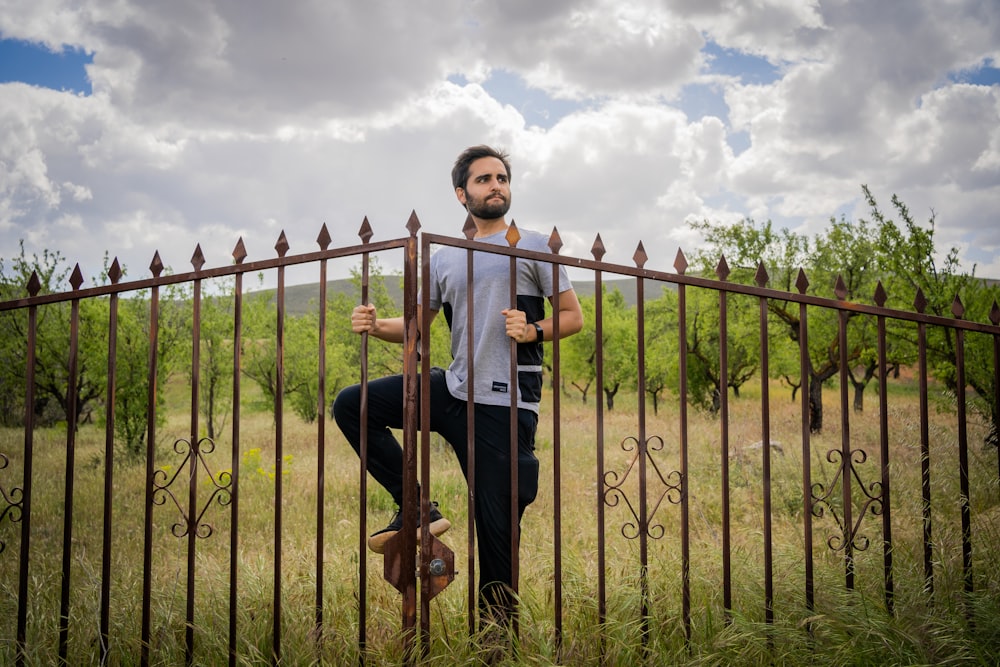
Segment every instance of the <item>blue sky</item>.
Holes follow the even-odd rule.
[[[832,216],[867,217],[860,186],[867,184],[885,209],[897,194],[920,222],[935,214],[940,247],[957,246],[967,267],[1000,276],[1000,50],[1000,4],[969,1],[910,0],[887,12],[882,4],[791,0],[717,1],[721,11],[654,0],[563,0],[502,6],[446,0],[391,7],[378,3],[338,5],[312,0],[295,3],[123,3],[115,9],[96,5],[83,12],[70,0],[44,3],[17,3],[0,16],[0,258],[9,256],[22,239],[28,251],[59,250],[98,270],[106,251],[141,273],[157,249],[169,264],[183,267],[197,242],[223,263],[239,236],[266,255],[283,229],[294,247],[308,248],[325,221],[350,236],[366,215],[382,238],[396,235],[414,209],[430,231],[451,231],[459,212],[446,178],[455,154],[470,143],[494,143],[510,150],[516,168],[513,217],[530,228],[559,229],[567,253],[585,256],[599,232],[612,260],[628,264],[638,241],[662,251],[666,268],[679,247],[689,252],[700,242],[690,221],[769,220],[804,234],[820,233]],[[401,163],[407,179],[388,177]]]
[[[21,82],[57,90],[65,90],[88,95],[93,91],[84,67],[93,61],[93,54],[88,54],[79,49],[67,47],[56,53],[41,44],[12,39],[0,39],[0,83],[13,82]]]
[[[65,45],[56,53],[43,44],[14,39],[0,39],[0,83],[21,82],[36,86],[90,95],[92,89],[85,67],[93,61],[93,54]],[[587,105],[578,101],[551,98],[542,90],[528,86],[523,78],[506,70],[495,70],[482,85],[499,102],[512,105],[522,114],[529,125],[550,128],[563,117]],[[703,50],[707,59],[707,74],[734,77],[746,84],[769,84],[781,78],[779,67],[762,57],[724,48],[708,40]],[[721,94],[714,85],[692,84],[684,88],[678,104],[692,120],[707,115],[726,116],[728,112]],[[980,66],[950,72],[947,77],[954,82],[988,86],[1000,84],[1000,68],[995,67],[992,59],[986,59]],[[458,75],[449,78],[457,84],[467,83],[464,76]]]
[[[989,58],[975,67],[958,70],[949,74],[949,78],[954,82],[963,83],[974,85],[991,86],[1000,84],[1000,68],[995,67],[996,63],[995,59]]]

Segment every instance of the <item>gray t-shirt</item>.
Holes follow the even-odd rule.
[[[432,255],[430,265],[429,305],[432,310],[442,311],[451,331],[451,351],[453,360],[446,372],[447,384],[452,395],[461,400],[468,400],[468,372],[469,366],[467,296],[470,285],[474,290],[474,319],[472,357],[475,361],[475,403],[510,406],[510,339],[505,332],[505,318],[500,312],[509,307],[510,256],[485,252],[474,252],[473,282],[467,280],[467,249],[441,245]],[[552,264],[517,257],[517,308],[525,312],[529,323],[543,319],[545,299],[553,295]],[[537,412],[541,395],[543,350],[541,343],[517,344],[518,368],[518,406]],[[516,248],[549,252],[548,237],[538,232],[519,229],[520,237]],[[476,241],[508,247],[505,231]],[[572,287],[564,267],[560,266],[559,289],[564,292]]]

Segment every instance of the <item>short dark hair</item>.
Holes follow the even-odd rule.
[[[464,188],[468,180],[470,167],[473,162],[484,157],[491,157],[499,159],[503,164],[507,173],[508,183],[511,179],[511,169],[509,161],[509,155],[505,152],[486,145],[480,145],[467,148],[456,159],[452,172],[452,180],[454,188]]]

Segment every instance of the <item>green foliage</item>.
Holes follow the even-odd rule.
[[[67,404],[68,366],[70,304],[55,304],[37,308],[36,361],[36,424],[46,425],[65,418]],[[25,309],[0,313],[3,334],[0,338],[0,393],[3,402],[2,419],[6,424],[21,425],[25,416],[24,402],[27,353],[28,315]],[[39,294],[47,294],[65,289],[70,270],[61,253],[45,251],[42,256],[26,254],[22,241],[19,255],[5,259],[0,257],[0,299],[9,300],[28,297],[27,285],[33,272],[37,276],[40,286]],[[92,402],[101,394],[85,358],[78,373],[78,412],[82,418],[90,412]],[[95,339],[84,323],[84,345]]]
[[[615,395],[624,387],[636,385],[638,359],[635,353],[637,337],[635,309],[628,307],[620,290],[614,289],[605,298],[605,316],[604,320],[602,352],[604,359],[604,380],[603,387],[607,408],[613,411]]]
[[[43,305],[38,308],[36,344],[36,424],[47,425],[66,419],[70,412],[70,355],[74,313],[77,321],[76,426],[90,421],[105,422],[107,401],[110,310],[111,296]],[[146,293],[116,296],[117,319],[115,369],[114,434],[126,454],[134,455],[142,451],[147,430],[149,303]],[[10,402],[3,412],[7,422],[22,419],[27,337],[27,312],[19,310],[0,314],[5,333],[0,348],[0,389]],[[41,256],[26,256],[22,243],[19,257],[11,258],[9,269],[0,258],[0,300],[24,296],[24,287],[33,271],[39,277],[41,295],[66,290],[70,270],[61,254],[47,251]],[[168,307],[160,325],[165,333],[159,338],[156,402],[162,407],[162,387],[170,372],[177,329],[172,323]],[[103,270],[95,284],[107,283],[109,266],[105,255]],[[158,413],[157,419],[162,423],[163,415]]]
[[[228,278],[218,281],[218,291],[203,295],[200,302],[199,335],[199,410],[204,417],[207,436],[214,440],[225,424],[227,415],[231,413],[232,399],[234,357],[233,342],[234,338],[233,299],[235,291],[235,279]],[[194,344],[193,335],[186,347],[188,351],[187,373],[190,382],[192,375],[190,357]]]
[[[375,305],[377,318],[389,318],[402,316],[402,304],[397,304],[390,294],[386,282],[386,278],[377,257],[372,257],[369,264],[367,280],[367,304]],[[333,316],[342,324],[346,335],[353,339],[346,349],[345,363],[355,369],[360,369],[361,345],[361,337],[350,330],[350,314],[354,306],[362,304],[364,277],[362,267],[356,267],[351,270],[352,282],[355,287],[354,299],[348,304],[343,304]],[[387,343],[369,336],[367,350],[368,366],[370,377],[379,377],[402,372],[402,352],[398,344]],[[357,370],[355,370],[354,380],[357,381]]]
[[[968,273],[962,271],[957,248],[952,246],[941,258],[934,241],[936,218],[933,212],[925,227],[916,223],[906,205],[894,195],[890,201],[900,221],[887,217],[868,188],[864,185],[863,190],[873,218],[878,223],[881,246],[889,251],[884,254],[885,287],[888,293],[888,305],[900,308],[912,308],[919,290],[926,302],[924,312],[947,318],[955,317],[953,308],[960,307],[962,319],[986,323],[1000,296],[1000,286],[975,277],[975,267]],[[998,421],[998,408],[994,398],[993,353],[991,337],[970,333],[966,337],[965,356],[966,383],[973,391],[971,406],[995,425]],[[929,364],[934,376],[945,384],[953,394],[958,393],[956,368],[957,338],[953,330],[940,327],[927,327]],[[915,358],[916,335],[911,331],[900,331],[898,327],[893,332],[910,353],[904,359],[910,362]],[[994,430],[992,444],[996,445]]]
[[[284,389],[282,399],[294,413],[308,423],[314,423],[324,412],[319,394],[320,320],[317,302],[313,301],[312,307],[299,315],[285,318],[283,334]],[[359,380],[362,347],[361,338],[350,330],[350,314],[355,305],[361,302],[363,277],[360,267],[351,270],[356,294],[334,293],[327,298],[325,351],[326,361],[324,402],[329,403],[340,389]],[[260,409],[273,412],[278,382],[277,347],[277,310],[270,300],[257,293],[244,300],[243,372],[261,391]],[[386,279],[376,258],[372,258],[369,266],[367,302],[375,304],[379,318],[399,316],[399,310],[386,285]],[[368,346],[368,365],[371,378],[402,371],[402,352],[398,345],[386,344],[371,337]]]
[[[308,423],[313,423],[325,413],[319,397],[320,383],[319,355],[320,343],[318,313],[311,312],[303,316],[289,320],[286,335],[286,381],[292,410]],[[337,351],[327,344],[326,349],[328,363],[325,375],[326,385],[330,385],[333,378],[332,370],[338,367]],[[332,358],[333,368],[328,364]],[[338,388],[333,385],[333,392]]]
[[[603,361],[603,386],[599,388],[603,393],[609,410],[613,410],[615,395],[624,387],[635,387],[637,379],[637,359],[635,353],[637,337],[635,309],[628,306],[621,292],[616,288],[609,293],[605,292],[602,302],[602,333],[601,344],[598,349],[596,331],[596,298],[588,295],[579,298],[584,319],[584,330],[560,342],[563,380],[580,392],[584,403],[597,375],[597,355],[600,354]]]
[[[808,284],[805,293],[831,298],[836,287],[845,301],[872,303],[879,283],[894,252],[885,245],[883,227],[864,220],[851,221],[831,218],[828,230],[811,240],[786,229],[776,233],[770,221],[760,224],[748,219],[731,226],[707,222],[693,225],[706,237],[706,246],[697,256],[697,262],[707,274],[723,256],[735,268],[728,279],[754,285],[758,266],[767,271],[768,287],[796,293],[801,270]],[[815,432],[821,431],[823,424],[822,385],[839,373],[841,360],[840,337],[841,317],[846,333],[847,379],[855,388],[855,410],[863,409],[863,391],[877,371],[876,330],[872,318],[850,310],[837,312],[830,309],[808,307],[808,388],[810,399],[810,427]],[[798,346],[802,310],[798,303],[768,299],[769,321],[769,371],[772,376],[783,378],[796,391],[801,388]],[[912,357],[912,348],[900,337],[887,346],[888,364],[897,366]]]
[[[668,389],[673,388],[676,394],[678,357],[677,292],[664,288],[660,298],[646,301],[644,314],[646,326],[645,391],[653,403],[654,414],[658,414],[660,402]]]
[[[732,293],[726,297],[727,371],[723,378],[721,363],[721,327],[722,317],[720,292],[692,287],[686,290],[688,319],[686,341],[688,356],[688,398],[695,406],[714,414],[719,410],[721,393],[730,389],[738,397],[741,387],[758,373],[761,361],[759,345],[759,307],[756,300]]]
[[[561,365],[561,377],[564,384],[563,390],[571,388],[580,393],[582,402],[586,403],[587,397],[596,377],[596,318],[595,311],[596,301],[594,297],[589,295],[578,295],[584,322],[583,329],[575,335],[560,341]]]
[[[117,351],[116,358],[116,389],[114,409],[114,433],[129,456],[136,456],[142,453],[146,438],[148,419],[147,411],[149,375],[148,371],[149,319],[148,305],[143,299],[119,299],[118,304]],[[157,391],[157,407],[163,407],[162,391]],[[160,379],[164,378],[165,370],[158,362],[157,374]],[[164,420],[164,415],[158,411],[157,420],[161,425]]]
[[[269,301],[256,294],[247,296],[243,302],[243,330],[241,335],[242,347],[242,373],[260,389],[260,399],[254,407],[260,411],[274,410],[277,387],[277,312]]]

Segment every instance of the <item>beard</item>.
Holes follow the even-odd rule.
[[[504,198],[500,201],[490,200],[492,196],[482,199],[467,198],[467,205],[468,212],[475,217],[484,220],[490,220],[504,217],[510,208],[510,198]]]

